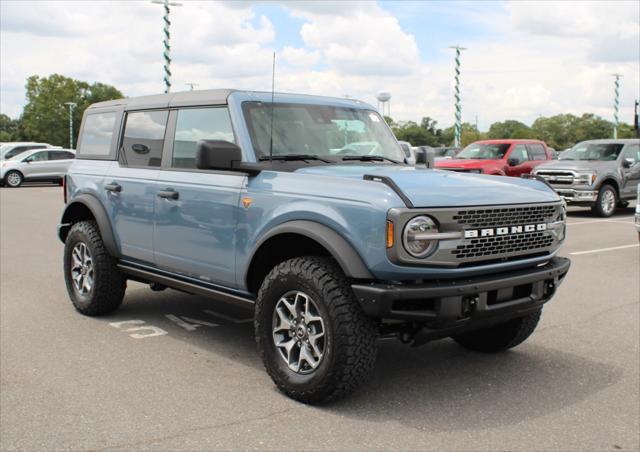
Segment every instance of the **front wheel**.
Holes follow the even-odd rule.
[[[456,342],[466,348],[477,352],[490,353],[500,352],[514,347],[525,341],[534,331],[539,321],[541,314],[540,310],[526,316],[510,320],[510,321],[487,328],[452,337]]]
[[[615,211],[617,203],[617,195],[615,189],[611,185],[605,184],[600,188],[596,202],[596,203],[592,209],[593,213],[601,217],[610,217]]]
[[[13,188],[19,187],[23,182],[23,177],[21,173],[17,171],[10,171],[5,175],[4,182],[6,186]]]
[[[268,373],[279,389],[288,396],[303,403],[316,404],[326,402],[345,396],[363,382],[374,366],[377,348],[377,330],[374,322],[364,314],[354,297],[347,278],[332,259],[320,257],[302,257],[285,261],[274,268],[264,280],[257,298],[254,323],[258,350]]]
[[[81,221],[72,226],[65,241],[64,256],[64,273],[67,290],[75,309],[84,315],[93,316],[103,315],[113,312],[121,305],[126,287],[126,279],[116,266],[114,259],[108,254],[101,237],[97,224],[93,221]]]

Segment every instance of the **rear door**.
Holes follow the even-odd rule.
[[[172,110],[170,122],[172,130],[167,133],[167,140],[171,140],[171,145],[164,148],[163,167],[158,176],[155,186],[155,213],[154,240],[155,260],[159,268],[186,276],[229,287],[237,287],[235,268],[235,240],[240,192],[246,181],[246,174],[229,171],[197,170],[196,165],[196,153],[199,141],[209,139],[236,142],[228,110],[225,106],[215,107],[201,107]]]
[[[49,159],[51,163],[51,167],[52,177],[63,177],[66,173],[75,156],[73,153],[66,151],[48,151],[49,155]]]
[[[621,159],[623,177],[622,192],[623,197],[628,198],[632,198],[636,195],[637,187],[640,182],[640,144],[629,144],[623,149]]]
[[[549,160],[545,147],[539,143],[528,143],[526,146],[528,151],[530,162],[530,171],[538,165],[545,162],[545,161]]]
[[[514,144],[507,156],[507,175],[516,177],[520,177],[522,174],[526,174],[530,172],[532,168],[531,162],[529,160],[529,155],[525,144]]]
[[[145,263],[154,263],[153,254],[153,239],[154,207],[156,192],[155,182],[159,173],[168,115],[168,109],[158,110],[130,111],[125,114],[123,131],[118,150],[118,161],[112,164],[104,179],[104,188],[107,193],[108,212],[115,233],[120,244],[123,257]]]

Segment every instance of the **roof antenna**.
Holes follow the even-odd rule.
[[[274,98],[275,76],[275,68],[276,54],[274,50],[273,54],[272,77],[271,103],[270,134],[270,138],[269,153],[272,169],[273,167],[273,135],[274,113]]]

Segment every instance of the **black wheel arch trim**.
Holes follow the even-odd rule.
[[[278,235],[289,233],[299,234],[315,241],[325,248],[336,261],[343,271],[346,276],[357,279],[375,279],[360,256],[350,243],[338,233],[329,227],[313,221],[305,220],[293,220],[278,225],[262,236],[253,249],[245,272],[244,279],[246,283],[249,276],[248,272],[255,256],[258,251],[266,241]]]
[[[72,207],[79,204],[84,206],[90,210],[98,226],[101,236],[106,248],[110,255],[117,258],[120,254],[110,221],[106,211],[101,202],[95,196],[85,193],[76,197],[66,206],[58,227],[58,235],[63,244],[72,225],[69,218]]]

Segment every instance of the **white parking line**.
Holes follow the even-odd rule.
[[[591,220],[587,221],[569,222],[565,223],[568,225],[580,225],[584,224],[605,223],[603,222],[612,223],[616,223],[633,224],[633,221],[622,221],[619,219],[611,219],[607,220]],[[619,217],[623,219],[626,218],[633,219],[633,217]]]
[[[582,251],[570,253],[568,254],[573,255],[579,255],[595,253],[602,252],[617,250],[622,249],[632,248],[639,247],[640,245],[640,244],[635,244],[631,245],[628,245],[599,249]]]

